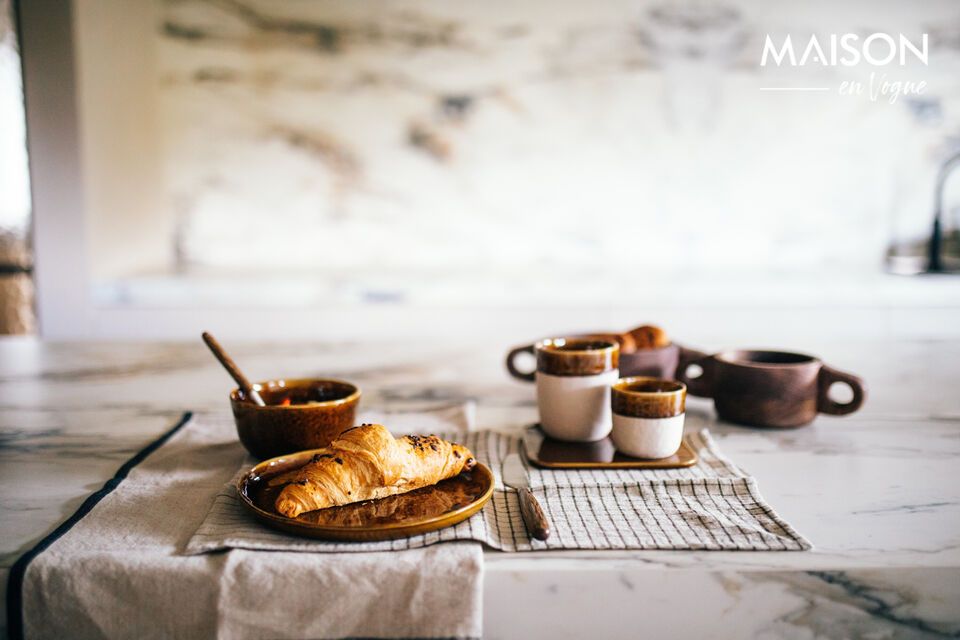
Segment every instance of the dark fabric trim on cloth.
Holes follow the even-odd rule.
[[[11,568],[8,578],[6,598],[7,614],[7,632],[9,640],[22,640],[24,636],[22,587],[26,571],[31,561],[69,531],[91,511],[99,502],[117,488],[132,470],[185,426],[192,416],[192,412],[186,412],[175,425],[141,450],[121,466],[110,480],[106,482],[101,489],[88,497],[76,512],[28,551],[21,556]]]

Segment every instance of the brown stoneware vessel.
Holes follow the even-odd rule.
[[[645,377],[629,377],[621,379],[612,386],[612,409],[615,414],[631,417],[649,419],[658,419],[674,417],[685,412],[686,389],[683,383],[661,379]]]
[[[290,519],[275,511],[276,496],[283,486],[270,486],[273,479],[280,475],[290,473],[310,462],[316,451],[309,450],[260,462],[239,479],[236,486],[241,503],[259,522],[289,534],[312,538],[349,541],[369,541],[394,539],[417,535],[455,525],[481,510],[494,494],[495,479],[490,469],[480,462],[470,471],[418,490],[377,499],[307,512]]]
[[[591,376],[608,372],[618,367],[619,348],[616,341],[601,340],[591,337],[582,339],[572,338],[561,338],[544,340],[536,344],[535,351],[538,371],[549,375],[566,377],[575,376]]]
[[[308,449],[322,448],[329,445],[339,434],[355,425],[356,412],[361,393],[358,387],[348,382],[332,379],[288,379],[261,382],[254,385],[267,406],[257,406],[238,389],[231,392],[230,401],[240,441],[251,454],[259,459],[270,458]]]
[[[799,427],[812,422],[818,413],[844,415],[857,411],[865,401],[866,389],[861,378],[829,367],[816,357],[790,352],[762,350],[732,350],[710,355],[687,350],[681,361],[677,373],[677,379],[686,384],[690,395],[713,398],[718,415],[725,420],[751,426],[781,428]],[[848,403],[839,403],[829,398],[829,390],[834,383],[844,383],[852,389],[853,397]],[[702,374],[695,378],[689,377],[688,372],[695,364],[702,369]]]
[[[639,350],[632,353],[621,353],[620,360],[620,371],[622,376],[629,377],[650,377],[666,379],[674,379],[681,354],[683,348],[674,343],[660,348]]]

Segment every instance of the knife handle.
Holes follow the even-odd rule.
[[[522,517],[528,532],[532,537],[541,540],[546,540],[550,534],[550,525],[539,503],[528,488],[517,489]]]

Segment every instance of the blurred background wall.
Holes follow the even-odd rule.
[[[290,0],[75,0],[73,23],[85,236],[84,281],[90,301],[83,335],[188,335],[203,317],[227,324],[223,331],[272,337],[271,311],[290,310],[277,324],[298,324],[297,336],[320,327],[337,335],[397,331],[396,324],[355,320],[369,313],[424,319],[416,329],[406,320],[403,331],[428,334],[438,308],[482,326],[492,310],[524,309],[523,331],[668,318],[693,327],[690,313],[729,311],[716,321],[737,327],[745,310],[771,310],[797,324],[795,309],[829,310],[823,324],[850,310],[849,333],[871,316],[893,327],[898,308],[960,308],[957,282],[899,279],[883,274],[889,247],[924,241],[932,220],[934,176],[941,162],[960,148],[960,5],[951,0],[646,2],[640,0],[491,2]],[[760,67],[765,36],[806,38],[846,32],[929,35],[929,65]],[[871,72],[890,81],[927,82],[922,95],[839,96],[841,82],[871,83]],[[949,218],[960,213],[959,178],[949,183]],[[823,87],[825,91],[765,91],[771,87]]]

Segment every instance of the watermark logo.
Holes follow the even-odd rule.
[[[856,33],[831,34],[825,38],[819,38],[814,34],[807,39],[794,41],[791,35],[785,36],[782,41],[776,42],[770,35],[766,35],[759,63],[760,67],[857,67],[863,65],[879,68],[902,68],[919,64],[929,67],[929,37],[925,32],[917,43],[901,33],[895,36],[887,33],[877,32],[862,37]],[[865,95],[873,102],[884,98],[892,104],[901,96],[922,94],[928,88],[925,81],[914,82],[890,77],[889,72],[872,69],[866,82],[851,80],[842,81],[834,90],[841,95]],[[806,91],[829,92],[835,88],[827,86],[780,86],[776,87],[761,87],[761,91]]]
[[[929,62],[928,34],[923,34],[920,46],[915,44],[903,34],[899,34],[899,40],[887,33],[874,33],[862,39],[858,34],[849,33],[841,35],[831,34],[824,46],[816,36],[812,34],[798,58],[791,36],[787,35],[778,49],[770,35],[766,36],[760,66],[766,66],[771,60],[777,67],[786,63],[792,66],[804,66],[810,63],[818,63],[824,66],[856,66],[863,62],[875,66],[886,66],[898,60],[900,66],[906,66],[909,55],[927,66]]]

